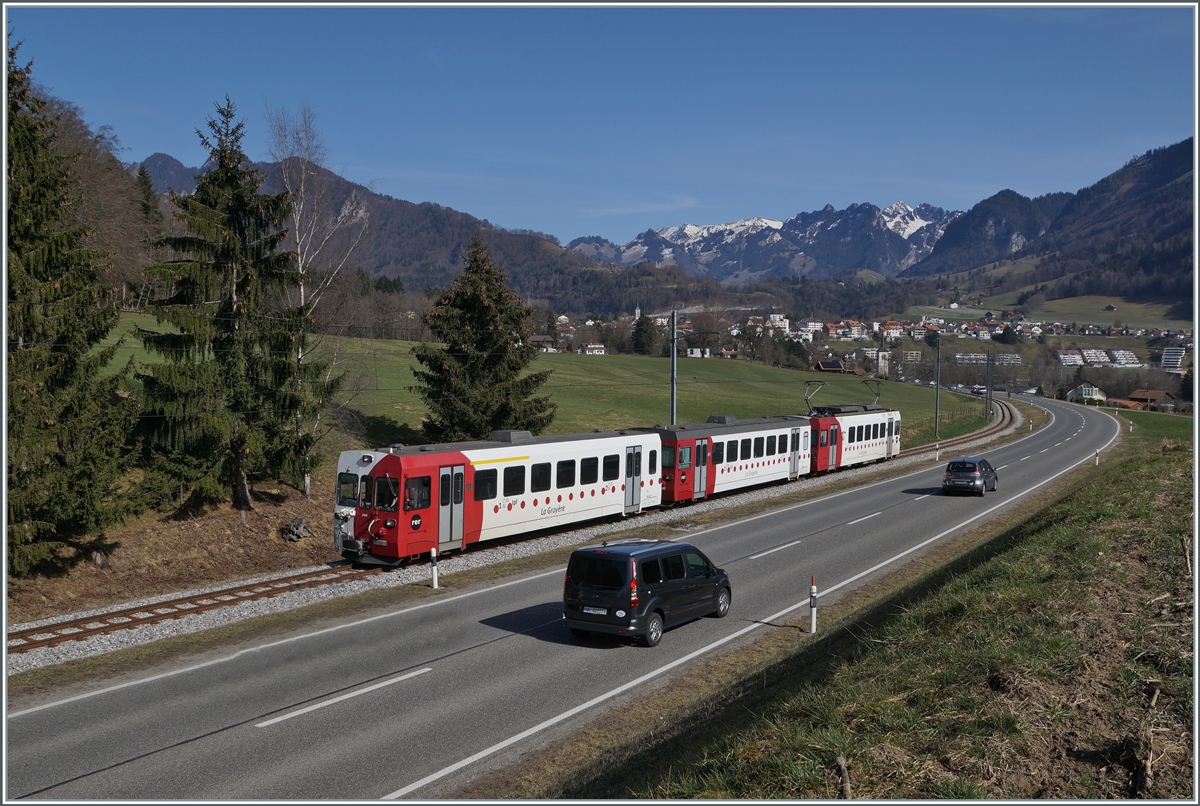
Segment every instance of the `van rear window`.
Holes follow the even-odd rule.
[[[948,468],[949,472],[960,473],[968,473],[976,471],[976,465],[971,462],[951,462]]]
[[[570,561],[568,569],[568,578],[577,586],[583,588],[617,590],[628,584],[628,574],[631,566],[627,559],[619,558],[590,556],[585,554],[573,556]]]

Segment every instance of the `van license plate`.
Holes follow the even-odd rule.
[[[607,609],[594,607],[584,606],[582,609],[584,614],[599,615],[607,615]]]

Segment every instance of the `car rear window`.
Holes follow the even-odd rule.
[[[976,465],[971,462],[951,462],[948,468],[949,472],[956,473],[965,473],[974,472],[976,469]]]
[[[619,589],[628,583],[628,576],[630,565],[628,559],[585,554],[573,556],[570,560],[568,570],[568,578],[576,585],[582,588],[603,589]]]

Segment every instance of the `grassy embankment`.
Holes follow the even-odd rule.
[[[843,789],[838,757],[846,759],[846,780],[855,798],[1120,798],[1192,799],[1193,737],[1193,503],[1192,422],[1182,418],[1132,412],[1135,428],[1100,467],[1089,467],[996,526],[965,537],[969,550],[947,546],[946,561],[914,581],[911,572],[891,587],[885,579],[852,604],[827,608],[818,637],[798,622],[687,673],[670,691],[654,695],[661,708],[642,701],[609,714],[541,761],[487,777],[465,794],[477,796],[604,798],[837,798]]]

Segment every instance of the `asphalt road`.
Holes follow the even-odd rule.
[[[1011,444],[980,452],[999,469],[999,490],[982,498],[940,495],[941,467],[926,469],[687,537],[729,572],[734,587],[733,606],[726,619],[707,618],[667,631],[659,647],[648,649],[601,637],[577,641],[559,624],[563,570],[503,581],[476,592],[440,597],[422,605],[265,645],[206,663],[8,714],[6,798],[91,799],[311,799],[422,798],[477,772],[477,765],[617,700],[663,682],[695,658],[794,618],[807,619],[810,576],[816,575],[823,602],[831,601],[882,570],[892,570],[925,547],[1020,505],[1028,494],[1093,457],[1112,442],[1120,426],[1103,412],[1053,401],[1037,401],[1052,413],[1054,422]]]

